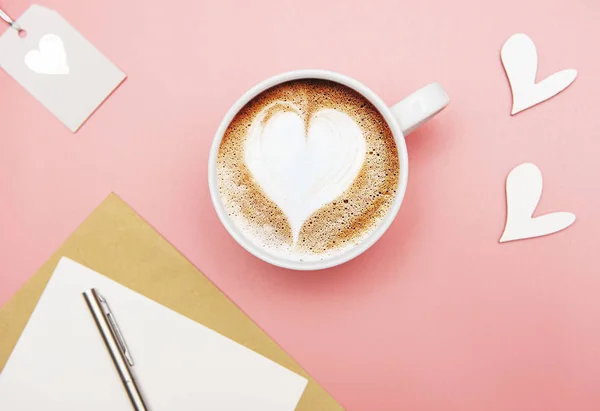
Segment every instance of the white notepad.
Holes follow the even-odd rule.
[[[130,411],[132,407],[107,350],[82,295],[86,289],[95,287],[106,297],[118,321],[134,359],[137,379],[151,411],[184,411],[189,410],[226,411],[282,411],[295,409],[306,387],[307,380],[274,362],[211,330],[67,258],[62,258],[48,284],[0,377],[0,411],[58,410],[65,411]]]

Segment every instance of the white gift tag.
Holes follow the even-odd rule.
[[[27,33],[23,38],[17,30],[10,27],[0,38],[0,66],[48,109],[73,132],[77,131],[81,126],[127,76],[111,62],[64,19],[56,12],[38,5],[33,5],[15,22]]]

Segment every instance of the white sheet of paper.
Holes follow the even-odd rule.
[[[19,83],[73,132],[77,131],[81,126],[104,101],[126,78],[125,74],[97,49],[63,18],[57,12],[38,5],[33,5],[16,21],[28,34],[22,39],[15,29],[8,28],[0,36],[0,66]]]
[[[134,370],[149,407],[152,411],[231,410],[281,411],[295,409],[307,384],[306,379],[245,347],[69,259],[63,258],[58,265],[0,377],[0,410],[13,411],[50,410],[73,411],[131,411],[131,405],[107,350],[82,295],[83,290],[95,287],[106,297],[114,313],[135,361]]]

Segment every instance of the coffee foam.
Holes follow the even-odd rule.
[[[297,242],[303,223],[318,209],[334,200],[350,186],[361,169],[364,162],[366,146],[362,131],[353,119],[344,113],[333,109],[323,109],[313,114],[308,129],[300,108],[283,101],[277,101],[267,105],[254,119],[246,137],[244,160],[254,179],[265,194],[284,212],[291,227],[294,243]]]
[[[272,254],[291,260],[319,260],[341,253],[358,243],[377,227],[393,203],[398,183],[399,169],[398,155],[393,135],[385,120],[371,103],[354,90],[334,82],[310,79],[287,82],[266,90],[244,106],[228,126],[220,145],[217,162],[217,176],[221,200],[233,223],[249,239]],[[276,180],[272,183],[260,173],[268,173],[263,164],[254,164],[260,139],[275,138],[282,132],[309,131],[311,141],[319,141],[319,127],[326,127],[333,120],[339,133],[337,137],[355,139],[355,144],[346,145],[359,148],[345,164],[350,164],[349,168],[340,168],[327,178],[337,179],[338,188],[349,187],[334,198],[327,198],[332,190],[319,191],[319,185],[309,184],[303,175],[287,175],[299,188],[296,195],[306,196],[309,191],[313,200],[322,203],[322,207],[308,216],[306,209],[282,204],[287,196],[278,196]],[[288,162],[300,161],[297,157],[280,160]],[[275,153],[261,153],[278,160]],[[336,160],[336,156],[324,158],[331,162]],[[297,205],[303,203],[296,198],[292,203]]]

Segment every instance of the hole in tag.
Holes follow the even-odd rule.
[[[18,34],[20,38],[24,38],[27,37],[27,31],[23,29],[20,29],[18,32]]]

